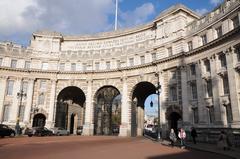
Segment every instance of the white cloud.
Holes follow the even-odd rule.
[[[201,8],[203,9],[197,9],[196,12],[197,13],[200,15],[203,15],[207,13],[209,11],[205,8]]]
[[[214,5],[215,6],[216,6],[221,3],[222,3],[223,0],[210,0],[210,3]]]
[[[144,4],[132,11],[122,12],[120,12],[120,22],[121,26],[126,27],[134,26],[137,25],[145,23],[148,20],[149,16],[154,14],[155,10],[154,5],[151,3],[146,3]]]

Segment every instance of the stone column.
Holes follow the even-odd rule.
[[[204,98],[206,97],[204,96],[205,92],[204,85],[203,81],[204,82],[201,75],[203,73],[202,62],[203,61],[199,61],[196,65],[196,74],[197,88],[198,102],[197,106],[198,110],[199,122],[199,124],[207,124],[207,117],[206,119],[207,114],[205,102]]]
[[[32,103],[33,98],[34,86],[34,80],[36,79],[30,79],[28,82],[27,98],[27,101],[25,109],[24,118],[24,123],[29,126],[31,125],[29,125],[31,122],[30,117],[31,113]]]
[[[18,113],[20,106],[19,100],[17,94],[20,91],[21,87],[22,79],[18,78],[18,79],[14,81],[13,93],[12,97],[13,97],[11,110],[10,113],[11,111],[10,121],[11,123],[15,123],[16,122],[18,117]]]
[[[93,81],[92,80],[88,80],[87,83],[88,84],[87,91],[86,103],[85,114],[85,122],[83,128],[83,135],[93,135],[94,131],[93,118],[93,110],[92,93],[92,85]]]
[[[57,80],[51,80],[51,88],[50,101],[48,115],[47,124],[46,126],[50,128],[50,127],[54,127],[55,122],[54,119],[54,114],[55,116],[54,111],[56,103],[56,90]]]
[[[0,123],[2,123],[4,110],[4,101],[6,89],[7,83],[7,77],[0,77],[0,91],[1,89],[0,94]]]
[[[219,58],[215,55],[211,57],[210,62],[211,75],[212,83],[213,102],[214,104],[214,112],[215,124],[220,125],[224,124],[224,110],[221,106],[219,100],[220,95],[219,91],[221,87],[220,77],[217,73],[218,69],[217,70],[218,66],[217,59]]]
[[[191,117],[191,110],[188,99],[187,84],[187,72],[186,67],[182,67],[180,68],[181,74],[181,81],[182,95],[181,93],[182,99],[182,112],[183,126],[188,126],[190,125]]]
[[[239,103],[238,98],[237,83],[236,85],[237,77],[237,73],[235,72],[233,60],[233,51],[232,49],[228,49],[226,53],[227,67],[228,76],[229,86],[230,99],[231,103],[230,103],[232,108],[233,124],[240,124],[240,112],[238,104]]]
[[[122,80],[123,84],[122,87],[123,85],[122,92],[123,90],[122,95],[122,99],[121,104],[122,102],[121,111],[121,121],[120,132],[119,136],[128,136],[130,135],[129,128],[129,103],[128,92],[127,79],[125,76]]]

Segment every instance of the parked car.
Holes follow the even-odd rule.
[[[53,134],[54,133],[50,130],[44,127],[33,127],[33,128],[28,130],[26,133],[29,137],[36,136],[52,136]]]
[[[58,136],[65,135],[69,135],[69,131],[63,128],[59,127],[53,127],[55,128],[51,128],[51,130],[53,133],[53,134]]]
[[[83,126],[78,126],[77,129],[77,135],[82,135],[83,130]]]
[[[6,125],[2,124],[0,124],[0,135],[2,138],[6,136],[13,137],[15,136],[15,131]]]

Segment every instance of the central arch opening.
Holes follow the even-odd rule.
[[[131,136],[133,137],[137,136],[141,136],[143,135],[144,127],[145,106],[145,102],[147,98],[151,95],[156,94],[156,88],[152,83],[148,82],[140,82],[134,87],[132,97],[131,117]]]
[[[86,98],[84,93],[80,88],[73,86],[69,86],[71,87],[64,88],[59,94],[57,98],[56,116],[55,121],[55,127],[60,127],[66,129],[70,131],[70,134],[75,134],[77,133],[77,129],[83,126],[84,121],[85,103]]]
[[[118,89],[112,86],[104,86],[97,91],[94,98],[95,102],[94,117],[94,134],[97,135],[118,135],[119,133],[119,129],[121,122],[121,97],[120,93]]]

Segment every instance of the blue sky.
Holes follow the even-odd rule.
[[[27,46],[31,37],[32,32],[39,30],[51,30],[63,33],[64,34],[80,35],[85,34],[92,34],[100,32],[113,30],[114,26],[115,0],[0,0],[0,41],[10,41]],[[192,9],[200,14],[203,14],[215,8],[222,0],[203,0],[199,1],[195,0],[119,0],[119,28],[125,28],[143,24],[151,21],[160,14],[160,12],[177,3],[181,3]]]

